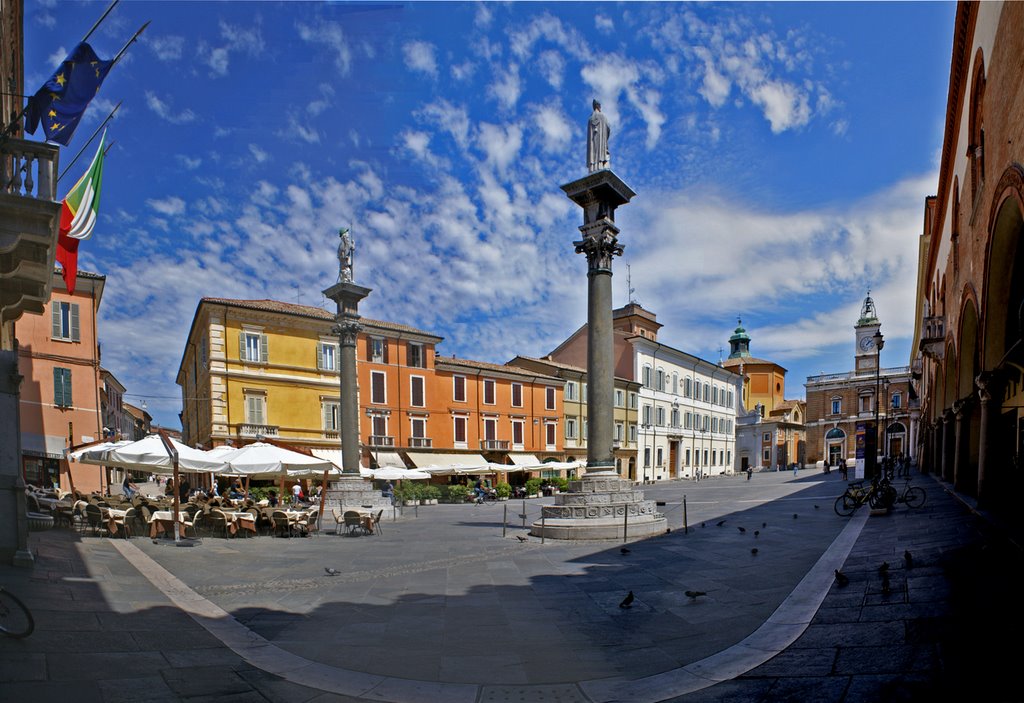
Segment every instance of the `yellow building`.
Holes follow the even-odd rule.
[[[726,368],[743,376],[743,387],[742,408],[750,411],[760,404],[762,417],[767,417],[784,402],[786,369],[773,362],[753,357],[749,351],[750,339],[742,325],[742,321],[738,319],[738,325],[729,341],[731,351],[729,357],[721,364]]]

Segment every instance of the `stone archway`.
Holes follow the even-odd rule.
[[[954,487],[959,491],[973,496],[977,495],[978,459],[980,432],[980,408],[975,391],[975,379],[978,373],[979,346],[978,331],[978,317],[973,298],[968,296],[962,308],[958,341],[959,354],[957,374],[956,430],[956,445],[954,461]]]
[[[944,369],[942,415],[941,474],[943,480],[952,483],[954,479],[954,474],[956,443],[956,417],[954,411],[954,404],[957,399],[956,373],[958,366],[958,356],[955,347],[951,341],[947,343],[944,359]]]
[[[825,434],[825,447],[824,456],[829,465],[836,465],[838,460],[845,460],[847,458],[846,441],[847,436],[844,430],[834,427]]]

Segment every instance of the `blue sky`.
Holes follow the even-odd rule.
[[[153,2],[120,3],[90,41],[101,57],[109,59],[145,20],[153,23],[105,82],[61,160],[66,165],[118,100],[124,104],[111,124],[99,224],[80,250],[79,266],[108,276],[99,322],[104,363],[162,424],[177,426],[181,395],[174,379],[197,302],[202,297],[269,298],[324,306],[321,291],[336,280],[337,230],[351,225],[356,241],[356,281],[374,289],[360,309],[366,316],[414,325],[445,337],[440,352],[501,363],[518,354],[543,356],[586,320],[586,260],[572,251],[582,213],[558,188],[585,173],[584,125],[596,96],[611,121],[611,166],[639,195],[616,214],[626,254],[615,262],[614,304],[627,303],[627,264],[638,303],[658,314],[662,342],[716,361],[740,315],[752,339],[752,353],[787,366],[787,397],[803,397],[806,375],[852,369],[853,326],[867,287],[872,289],[887,340],[882,364],[908,364],[924,198],[935,191],[948,79],[955,3],[409,3]],[[33,93],[104,10],[106,3],[25,1],[26,90]],[[89,151],[58,186],[61,196],[88,164]]]

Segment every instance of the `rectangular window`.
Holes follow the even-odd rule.
[[[714,386],[712,390],[712,401],[715,405],[719,403],[719,396],[718,387]]]
[[[665,426],[666,413],[664,407],[656,407],[656,422],[657,426],[661,427]]]
[[[832,399],[831,404],[831,414],[835,415],[841,413],[841,399]]]
[[[621,443],[624,437],[624,424],[618,421],[615,425],[614,437],[614,441]]]
[[[656,372],[656,384],[655,386],[656,390],[663,391],[665,390],[665,374],[664,370],[659,368]]]
[[[650,467],[651,451],[650,447],[644,447],[644,467]]]
[[[453,419],[453,426],[454,442],[458,445],[465,445],[467,441],[467,417],[455,416]]]
[[[691,429],[692,425],[692,412],[686,412],[684,416],[684,429]]]
[[[410,429],[411,437],[419,439],[425,438],[426,422],[427,421],[423,418],[414,417],[410,419]]]
[[[253,393],[251,394],[244,394],[246,424],[255,425],[262,425],[266,423],[266,394]]]
[[[644,387],[651,388],[652,384],[652,370],[650,366],[644,366],[642,370],[642,384]]]
[[[901,409],[901,393],[897,392],[892,395],[892,399],[891,404],[893,409]]]
[[[268,360],[268,342],[267,335],[257,332],[253,332],[245,331],[240,334],[240,360],[256,363],[266,363]]]
[[[511,403],[513,407],[523,407],[523,396],[522,392],[523,388],[522,384],[518,383],[512,383],[511,388]]]
[[[763,436],[762,441],[766,443],[771,441],[771,434],[769,433],[763,433]]]
[[[424,347],[421,343],[410,342],[407,347],[408,351],[407,357],[408,355],[407,366],[414,368],[426,368],[426,361]]]
[[[551,450],[555,449],[557,444],[556,440],[557,424],[555,423],[546,423],[546,449]]]
[[[323,409],[323,430],[329,432],[338,432],[340,428],[339,420],[340,414],[340,404],[335,401],[324,401],[322,405]]]
[[[388,433],[387,422],[388,418],[384,415],[374,415],[372,418],[372,436],[380,438],[387,437]]]
[[[484,439],[487,441],[493,441],[497,439],[497,418],[484,418]]]
[[[466,402],[466,379],[462,376],[453,376],[453,400],[457,402]]]
[[[734,403],[734,395],[733,391],[730,390],[728,393],[726,406],[732,408]]]
[[[644,404],[642,412],[642,424],[648,427],[651,423],[651,406]]]
[[[556,388],[548,386],[545,390],[545,408],[548,410],[554,410],[556,407]]]
[[[708,431],[709,429],[709,416],[705,415],[704,417],[703,415],[703,420],[702,425],[703,431]]]
[[[691,387],[692,383],[690,376],[684,379],[684,388],[683,393],[685,397],[691,397],[692,391]]]
[[[72,407],[71,368],[54,367],[54,405],[61,407]]]
[[[718,418],[716,417],[712,417],[712,432],[718,433]]]
[[[386,339],[379,337],[370,337],[367,339],[368,349],[368,361],[375,363],[380,363],[384,364],[388,363],[387,354],[387,348]]]
[[[577,390],[578,386],[576,382],[572,381],[568,381],[565,386],[564,393],[565,400],[570,401],[577,401]]]
[[[52,307],[52,339],[68,341],[80,341],[79,307],[78,303],[71,303],[64,301],[55,301]]]
[[[680,412],[677,408],[673,408],[671,415],[671,426],[677,429],[680,425]]]
[[[419,376],[411,376],[410,379],[411,388],[410,401],[411,406],[416,407],[424,407],[425,403],[424,378]]]
[[[708,450],[704,450],[703,453],[703,465],[706,466],[708,465]]]
[[[375,371],[371,371],[371,402],[377,404],[382,404],[386,403],[386,377],[383,372]]]
[[[524,421],[514,419],[512,422],[512,439],[514,447],[522,447],[524,443]]]
[[[491,379],[483,379],[483,403],[485,404],[492,405],[496,403],[495,390],[495,381]]]
[[[565,435],[567,439],[576,439],[577,421],[576,417],[568,417],[565,421]]]
[[[710,385],[704,382],[703,387],[704,391],[703,396],[703,400],[706,402],[710,402]]]
[[[689,466],[691,462],[691,449],[687,448],[685,451],[685,466]]]
[[[663,466],[663,447],[658,447],[656,451],[656,466],[660,467]]]
[[[629,404],[630,409],[634,409],[634,410],[638,408],[638,393],[630,393],[629,396],[630,403]]]
[[[629,427],[629,441],[636,444],[638,435],[637,425],[630,422]]]
[[[334,343],[326,342],[319,342],[317,346],[317,369],[327,371],[334,371],[338,370],[337,361],[337,347]]]
[[[614,391],[614,402],[616,407],[625,407],[625,392],[619,388]]]

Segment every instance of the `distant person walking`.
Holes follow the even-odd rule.
[[[748,481],[750,481],[752,476],[752,467],[748,466],[746,470],[747,478]]]

